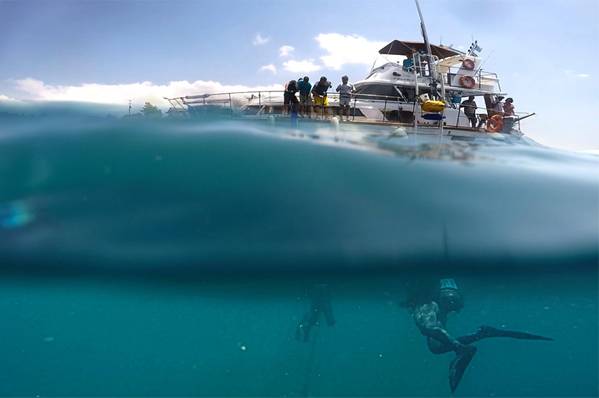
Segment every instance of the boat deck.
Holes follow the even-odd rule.
[[[239,92],[208,94],[173,98],[165,98],[171,105],[169,112],[172,116],[185,117],[201,117],[211,112],[227,113],[234,117],[239,117],[248,119],[281,120],[287,120],[293,123],[303,123],[311,121],[337,123],[346,126],[371,126],[406,129],[406,134],[415,134],[477,136],[483,136],[489,134],[486,130],[479,128],[472,128],[464,121],[465,115],[458,115],[459,124],[443,121],[442,127],[439,121],[421,123],[414,117],[415,111],[405,110],[407,104],[411,109],[419,105],[402,103],[399,97],[386,97],[355,95],[352,99],[349,110],[349,120],[342,120],[340,110],[338,94],[329,92],[329,105],[324,108],[310,104],[311,112],[304,112],[303,117],[299,112],[297,118],[291,116],[283,102],[283,91],[258,91],[256,92]],[[510,134],[521,136],[519,123],[515,123],[512,128]],[[482,120],[487,119],[487,113],[478,114]]]

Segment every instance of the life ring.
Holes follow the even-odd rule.
[[[503,118],[501,115],[497,114],[491,117],[487,120],[487,124],[486,128],[487,132],[498,132],[502,130],[503,128]]]
[[[460,85],[465,88],[470,89],[474,88],[476,84],[476,82],[474,78],[470,76],[461,76],[459,80]]]
[[[475,62],[473,60],[469,59],[464,59],[462,63],[462,67],[467,70],[474,70],[475,66]]]

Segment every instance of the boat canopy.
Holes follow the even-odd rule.
[[[392,42],[388,44],[379,51],[380,54],[389,55],[395,55],[410,56],[415,52],[426,52],[427,50],[425,43],[421,42],[417,42],[393,40]],[[462,55],[462,53],[449,47],[433,45],[431,44],[432,53],[440,59],[442,59],[458,55]]]

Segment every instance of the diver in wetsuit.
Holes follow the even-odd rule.
[[[455,338],[446,330],[447,315],[451,312],[459,312],[463,306],[463,299],[454,280],[450,279],[441,279],[437,297],[417,303],[410,303],[413,313],[414,320],[422,335],[427,336],[427,344],[430,351],[435,354],[441,354],[453,351],[456,355],[449,366],[449,382],[452,393],[455,391],[467,367],[476,353],[478,349],[471,344],[486,338],[497,337],[503,337],[530,340],[554,340],[550,338],[528,333],[494,328],[490,326],[480,326],[474,333]]]
[[[312,287],[309,296],[311,301],[309,310],[305,314],[303,318],[298,325],[296,329],[296,339],[308,342],[311,328],[318,325],[322,314],[323,315],[328,326],[331,327],[335,325],[335,321],[332,310],[329,286],[326,284],[317,284]]]

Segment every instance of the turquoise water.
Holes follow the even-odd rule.
[[[485,324],[555,337],[555,342],[490,339],[476,343],[479,349],[455,395],[466,396],[594,396],[598,394],[598,326],[599,158],[514,141],[444,142],[439,139],[389,137],[386,130],[326,123],[234,120],[215,114],[200,120],[124,120],[102,116],[104,110],[64,107],[0,111],[0,313],[4,314],[0,336],[0,395],[74,395],[347,396],[449,396],[448,367],[453,354],[432,355],[402,302],[409,290],[448,277],[455,278],[465,298],[465,308],[448,319],[448,330],[458,336]],[[295,340],[296,327],[310,306],[310,292],[316,284],[327,284],[336,323],[331,328],[322,320],[307,343]]]

